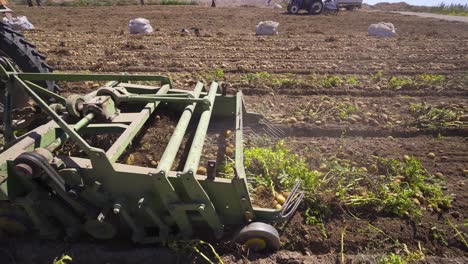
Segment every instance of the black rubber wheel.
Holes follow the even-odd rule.
[[[296,14],[298,13],[300,9],[298,5],[296,4],[290,4],[287,6],[287,10],[289,14]]]
[[[308,13],[311,15],[318,15],[322,13],[324,8],[323,3],[321,0],[316,0],[311,3],[308,9]]]
[[[50,73],[54,69],[45,62],[45,56],[36,51],[36,46],[25,40],[23,35],[13,30],[7,25],[1,22],[0,23],[0,58],[4,60],[5,58],[8,60],[23,72],[36,73]],[[40,81],[35,83],[53,92],[58,92],[58,88],[53,81]],[[24,104],[24,100],[13,97],[13,107],[20,107]],[[1,98],[0,103],[3,107],[3,101],[4,85],[0,84],[0,94]],[[3,64],[1,60],[0,61]]]
[[[237,243],[243,245],[249,249],[254,251],[271,250],[278,250],[281,245],[278,231],[272,226],[268,224],[260,222],[253,222],[242,229],[233,241]]]

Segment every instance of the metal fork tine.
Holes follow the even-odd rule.
[[[279,139],[280,135],[278,135],[275,131],[270,129],[271,128],[267,127],[262,129],[270,136],[276,138],[274,139]]]
[[[269,130],[273,133],[278,137],[281,138],[285,136],[285,132],[271,124],[265,123],[267,124],[265,124],[268,129]]]
[[[264,124],[272,130],[277,132],[278,135],[283,136],[285,135],[285,132],[283,130],[276,126],[268,120],[264,120]]]

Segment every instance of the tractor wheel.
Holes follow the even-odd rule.
[[[320,0],[316,1],[313,1],[311,5],[309,6],[308,13],[311,15],[317,15],[321,14],[324,8],[323,7],[323,2]]]
[[[298,5],[296,4],[289,4],[287,8],[288,13],[291,14],[296,14],[298,13],[300,9]]]
[[[19,69],[20,71],[34,73],[50,73],[54,69],[45,62],[45,56],[37,52],[36,47],[32,44],[24,39],[23,35],[13,30],[7,25],[0,22],[0,64],[4,67],[8,65],[7,61]],[[23,95],[14,95],[12,104],[14,108],[23,107],[27,101],[27,96],[23,91]],[[35,83],[53,92],[57,92],[58,88],[53,81],[39,81]],[[5,87],[4,84],[0,83],[0,108],[3,109],[3,96]]]
[[[268,224],[260,222],[253,222],[242,229],[236,237],[234,241],[237,243],[245,246],[249,249],[255,251],[261,251],[266,249],[273,250],[278,250],[280,247],[280,240],[278,231],[272,226]]]

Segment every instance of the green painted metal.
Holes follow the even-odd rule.
[[[13,75],[13,78],[16,84],[22,87],[26,91],[45,113],[47,113],[60,127],[84,152],[90,156],[97,155],[101,152],[104,152],[100,149],[91,147],[83,138],[78,135],[76,131],[69,126],[60,116],[49,107],[47,103],[28,86],[20,77]]]
[[[200,184],[195,178],[196,171],[199,165],[201,155],[213,108],[213,107],[205,108],[201,114],[196,132],[194,136],[190,150],[184,166],[183,172],[178,174],[181,179],[183,186],[191,201],[198,203],[197,210],[213,231],[215,236],[218,238],[222,237],[224,227],[210,199]],[[207,95],[210,105],[214,105],[218,84],[213,82]]]
[[[226,227],[241,227],[253,221],[262,221],[271,223],[284,221],[279,210],[254,208],[250,199],[243,164],[243,116],[246,112],[240,91],[234,96],[218,94],[218,83],[212,82],[208,91],[203,93],[204,85],[198,82],[193,91],[178,90],[171,87],[169,78],[163,76],[72,74],[36,74],[11,72],[0,69],[0,78],[7,83],[7,92],[22,88],[51,119],[51,121],[31,131],[0,153],[0,197],[15,202],[24,208],[39,233],[45,237],[57,237],[63,230],[68,237],[76,237],[85,232],[99,239],[110,239],[120,232],[130,234],[132,240],[139,243],[165,242],[171,239],[190,238],[200,232],[208,232],[219,238],[224,234]],[[119,159],[150,118],[162,111],[163,105],[166,110],[180,113],[180,117],[157,168],[152,168],[121,164]],[[198,175],[197,172],[209,127],[214,124],[220,119],[235,129],[235,161],[236,175],[231,179]],[[31,82],[40,80],[73,81],[109,81],[104,87],[110,94],[95,92],[83,96],[83,102],[73,106],[80,115],[72,115],[55,109],[65,109],[68,99],[47,91]],[[197,128],[187,147],[188,151],[181,171],[173,170],[176,157],[190,124]],[[107,150],[92,146],[84,139],[84,135],[105,135],[116,134],[117,138]],[[66,140],[73,141],[86,157],[75,157],[57,154]],[[130,84],[129,81],[157,81],[161,83],[160,87]],[[55,98],[55,106],[51,107],[44,98]],[[10,93],[6,92],[5,102],[8,103]],[[6,114],[11,114],[11,107],[7,107]],[[57,224],[51,224],[50,219],[55,220]]]
[[[15,75],[19,77],[23,80],[36,81],[44,80],[49,81],[115,81],[119,82],[142,81],[154,81],[161,82],[162,85],[171,83],[169,78],[165,76],[143,75],[132,75],[110,74],[72,74],[50,73],[27,73],[9,72],[9,74]]]
[[[109,158],[110,162],[115,162],[125,150],[143,126],[144,124],[157,107],[161,101],[153,101],[155,102],[150,101],[145,105],[145,110],[140,113],[128,126],[124,133],[122,133],[116,143],[108,150],[106,154]],[[169,89],[169,85],[163,85],[157,93],[159,95],[163,95],[167,93]]]
[[[51,152],[53,152],[54,151],[61,146],[64,141],[69,138],[68,135],[69,134],[63,133],[61,137],[59,137],[45,148]],[[89,124],[94,117],[95,116],[94,113],[90,113],[87,115],[78,122],[73,126],[73,130],[77,131]]]
[[[66,99],[63,97],[57,94],[52,92],[47,89],[45,89],[38,85],[30,81],[25,81],[25,82],[29,87],[35,91],[48,97],[48,98],[52,98],[56,100],[56,102],[60,103],[64,105],[66,104]]]
[[[174,162],[177,152],[180,147],[193,113],[196,106],[196,102],[194,102],[185,108],[173,133],[165,150],[161,158],[157,169],[159,173],[163,172],[165,175],[170,170]],[[199,96],[204,86],[203,84],[199,82],[194,89],[193,94],[194,99],[198,99]]]

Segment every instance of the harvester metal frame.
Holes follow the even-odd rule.
[[[65,229],[65,237],[76,238],[84,231],[97,239],[109,239],[115,237],[119,230],[114,223],[116,219],[127,228],[133,241],[139,243],[165,242],[171,239],[189,239],[201,228],[207,228],[217,238],[222,238],[227,227],[247,227],[256,221],[270,224],[286,222],[297,208],[304,195],[297,184],[281,210],[254,207],[249,196],[243,158],[243,118],[258,119],[258,115],[246,112],[242,92],[238,92],[233,96],[218,92],[218,82],[212,82],[208,91],[204,91],[204,85],[199,82],[193,91],[173,89],[169,78],[162,76],[101,74],[23,73],[15,70],[14,64],[6,67],[0,66],[0,81],[7,83],[4,99],[4,119],[5,149],[0,155],[0,200],[10,200],[24,209],[41,236],[55,239]],[[181,110],[182,114],[156,169],[116,163],[147,121],[162,104]],[[230,179],[217,177],[208,170],[208,175],[198,175],[197,170],[211,118],[229,120],[235,129],[235,174]],[[11,95],[24,91],[51,120],[47,123],[16,139],[13,134]],[[34,83],[38,81],[109,81],[105,85],[88,95],[63,97]],[[188,126],[195,114],[200,118],[182,171],[171,171],[177,153]],[[90,145],[81,135],[116,134],[121,134],[107,151]],[[54,151],[68,139],[72,141],[86,154],[87,158],[55,155]],[[251,225],[253,235],[245,235],[250,229],[243,230],[243,241],[265,232],[271,234],[277,231]],[[138,112],[121,112],[118,106],[143,104]],[[133,81],[159,81],[161,86],[152,86],[132,84]],[[274,243],[273,248],[279,248],[279,239]],[[58,224],[50,221],[52,217]]]

